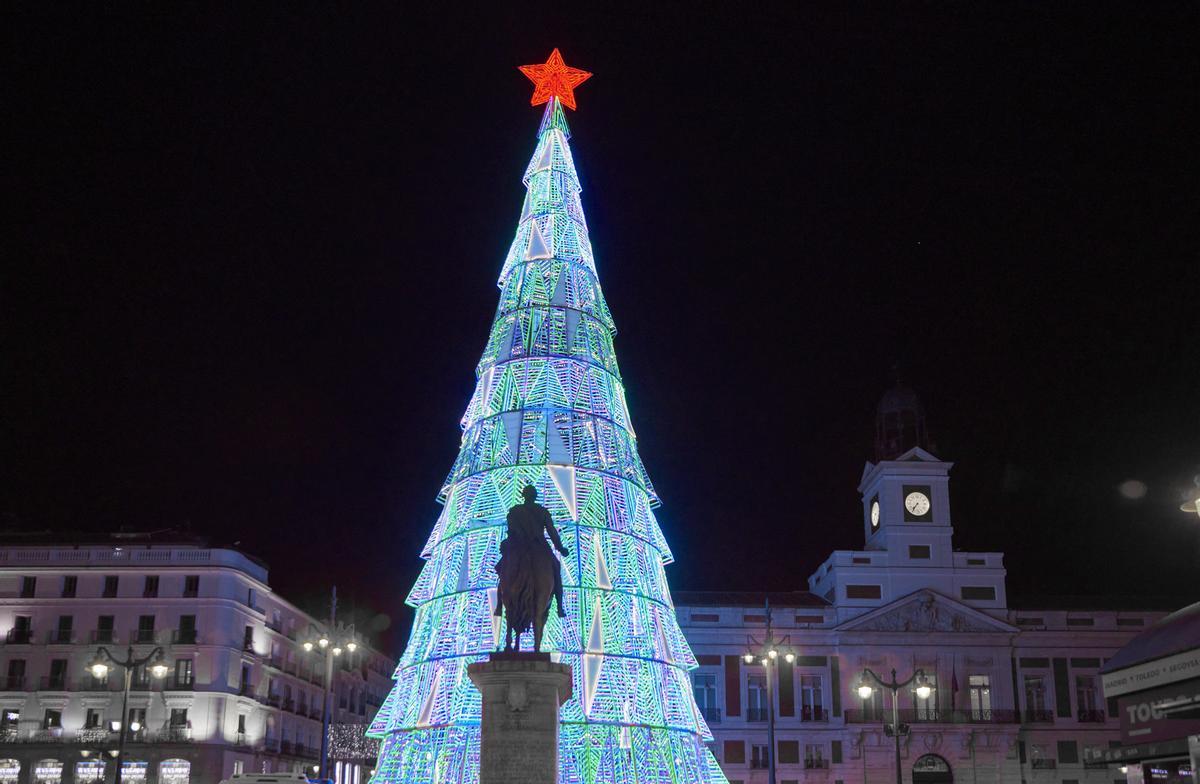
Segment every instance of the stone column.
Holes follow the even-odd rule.
[[[492,655],[489,661],[470,664],[468,668],[469,677],[482,694],[481,749],[479,784],[558,784],[558,710],[572,694],[572,669],[567,665],[552,663],[548,654],[511,653]]]

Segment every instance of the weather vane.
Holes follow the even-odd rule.
[[[545,63],[520,66],[519,70],[536,85],[530,104],[536,106],[556,98],[568,108],[575,110],[574,89],[593,75],[589,72],[566,65],[558,48],[555,48]]]

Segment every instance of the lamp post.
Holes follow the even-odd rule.
[[[128,717],[128,704],[132,674],[135,668],[150,663],[149,671],[154,678],[161,679],[167,675],[169,669],[162,647],[156,647],[144,657],[137,657],[131,644],[124,659],[117,659],[106,647],[100,647],[88,667],[92,675],[99,680],[105,679],[113,665],[124,669],[124,682],[122,715],[119,724],[119,736],[116,760],[115,784],[121,784],[123,775],[123,759],[128,727],[130,723]]]
[[[765,603],[765,635],[762,641],[749,637],[746,651],[742,656],[746,664],[754,664],[756,660],[763,666],[766,684],[767,702],[767,724],[768,746],[767,764],[768,768],[768,784],[776,784],[776,754],[774,730],[775,696],[775,687],[773,676],[777,677],[779,659],[783,658],[789,665],[795,661],[796,655],[793,649],[789,646],[790,636],[786,636],[779,640],[775,639],[772,627],[770,603],[768,598]]]
[[[874,690],[868,679],[873,680],[879,687],[889,690],[892,696],[892,709],[893,721],[891,729],[895,744],[896,784],[903,784],[900,743],[901,735],[907,733],[907,727],[901,724],[899,718],[898,695],[901,690],[916,682],[915,692],[917,697],[923,700],[929,698],[933,690],[922,669],[918,669],[906,680],[902,682],[897,681],[896,669],[891,669],[891,682],[886,682],[870,669],[865,669],[857,686],[857,695],[864,700],[870,698]]]
[[[358,648],[358,640],[353,624],[346,625],[336,621],[337,600],[336,585],[331,592],[329,621],[325,630],[317,630],[315,638],[307,639],[303,642],[304,651],[311,653],[315,651],[323,657],[324,663],[323,698],[319,777],[323,781],[328,779],[328,747],[331,706],[331,691],[334,660],[345,652],[352,653]]]

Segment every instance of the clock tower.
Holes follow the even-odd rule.
[[[1002,553],[963,553],[954,551],[949,486],[952,463],[941,460],[933,451],[920,401],[912,390],[899,384],[886,393],[877,408],[875,450],[875,461],[866,463],[857,488],[861,496],[864,546],[860,551],[837,551],[809,579],[810,590],[834,604],[845,619],[922,590],[930,590],[981,609],[1000,611],[1006,604]]]

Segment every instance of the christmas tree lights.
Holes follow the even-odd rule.
[[[706,784],[727,781],[705,743],[713,739],[693,697],[689,671],[697,665],[677,622],[663,567],[673,559],[653,512],[659,501],[640,458],[613,346],[614,325],[597,278],[563,106],[575,107],[572,89],[591,74],[566,67],[556,49],[546,65],[521,68],[536,84],[534,103],[546,102],[537,145],[523,178],[527,191],[514,240],[501,268],[499,306],[476,372],[477,383],[462,419],[461,449],[438,496],[444,507],[421,554],[427,562],[406,601],[416,609],[410,640],[395,673],[395,684],[368,732],[383,741],[373,782],[380,784],[474,784],[478,781],[480,696],[467,677],[467,664],[483,660],[502,644],[502,621],[494,616],[497,578],[494,570],[509,508],[521,502],[520,489],[534,484],[572,554],[561,563],[568,618],[548,617],[543,649],[573,669],[574,695],[560,710],[560,784]]]

